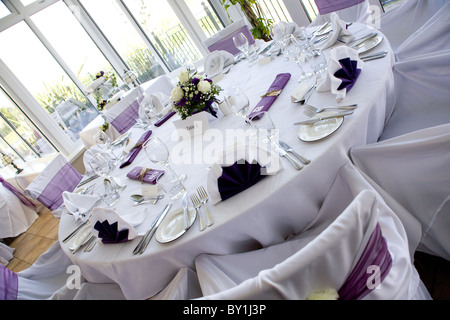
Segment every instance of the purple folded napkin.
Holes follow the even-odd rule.
[[[142,148],[142,144],[151,136],[152,132],[152,130],[149,130],[143,134],[140,138],[135,146],[131,151],[126,161],[125,161],[120,165],[120,169],[121,168],[125,167],[132,163],[137,156],[139,152],[140,152]]]
[[[157,127],[161,126],[163,124],[177,112],[174,111],[169,111],[169,112],[165,114],[162,118],[157,121],[154,125]]]
[[[222,201],[229,198],[254,185],[264,177],[264,175],[261,175],[261,166],[257,163],[249,163],[246,161],[243,163],[241,159],[230,166],[224,167],[221,169],[223,170],[222,174],[218,179],[218,190],[220,194]]]
[[[128,178],[139,181],[152,184],[156,184],[157,180],[164,174],[164,170],[159,170],[147,168],[143,168],[143,167],[138,166],[134,168],[127,174]]]
[[[266,93],[251,112],[248,116],[250,119],[260,112],[268,110],[277,98],[280,93],[290,79],[291,75],[290,73],[282,73],[278,74]]]
[[[94,229],[98,231],[98,237],[103,241],[101,242],[106,244],[110,243],[120,243],[128,241],[128,235],[129,231],[128,229],[118,230],[118,223],[117,221],[111,224],[106,220],[102,221],[104,222],[97,221],[94,226]]]
[[[339,62],[342,68],[335,72],[334,76],[342,81],[340,85],[337,90],[347,89],[346,90],[347,93],[352,88],[360,74],[362,70],[357,68],[357,61],[353,60],[349,58],[339,59]]]

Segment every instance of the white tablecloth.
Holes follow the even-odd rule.
[[[214,225],[201,232],[197,221],[187,233],[172,243],[160,244],[154,238],[142,256],[132,254],[140,238],[121,244],[98,245],[90,252],[79,251],[75,254],[69,253],[68,244],[62,243],[63,248],[75,264],[79,266],[84,277],[91,282],[117,282],[128,299],[143,299],[153,296],[166,286],[182,266],[193,267],[194,258],[202,253],[226,254],[240,252],[280,243],[290,234],[300,232],[313,222],[324,198],[340,167],[349,162],[348,153],[351,147],[377,141],[383,127],[387,113],[392,106],[390,100],[393,89],[392,67],[394,58],[388,42],[384,41],[372,51],[388,50],[389,54],[385,58],[368,62],[352,90],[348,93],[342,104],[359,104],[354,114],[345,118],[343,125],[331,136],[317,142],[302,142],[297,136],[299,128],[292,123],[309,118],[303,113],[304,106],[291,102],[290,95],[298,85],[298,67],[292,62],[286,62],[281,55],[268,64],[249,67],[246,61],[235,64],[218,84],[225,90],[235,84],[241,86],[250,99],[250,105],[255,106],[261,95],[265,93],[277,74],[290,71],[292,77],[269,111],[282,139],[299,152],[311,159],[311,163],[298,172],[286,160],[281,158],[281,170],[275,175],[266,177],[255,185],[241,193],[214,206],[208,205],[215,221]],[[185,184],[190,195],[200,185],[206,186],[209,164],[204,162],[216,142],[206,140],[208,136],[197,136],[192,140],[193,149],[203,143],[204,157],[186,155],[187,149],[183,149],[185,158],[190,158],[189,163],[178,163],[182,143],[173,138],[174,127],[171,122],[180,118],[176,115],[159,128],[154,129],[153,133],[165,142],[172,152],[172,167],[179,174],[184,173],[188,176]],[[114,206],[118,213],[129,214],[131,209],[138,214],[149,207],[149,213],[143,223],[135,229],[145,231],[161,209],[169,200],[165,198],[156,205],[132,206],[128,195],[141,192],[141,183],[126,178],[126,174],[136,165],[154,166],[142,151],[130,166],[113,173],[128,185],[119,202]],[[233,115],[223,117],[219,112],[219,119],[210,118],[210,126],[223,132],[230,128],[248,129],[243,120]],[[314,93],[309,104],[320,106],[336,104],[334,95],[330,93]],[[59,239],[63,239],[75,226],[74,218],[65,214],[60,221]],[[356,36],[366,33],[361,25],[355,23],[350,27]],[[131,137],[136,141],[144,131],[139,129],[133,129]],[[172,210],[181,207],[181,198],[172,202]],[[98,179],[95,185],[100,186]]]

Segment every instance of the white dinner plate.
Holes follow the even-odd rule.
[[[379,34],[377,36],[373,37],[362,42],[354,46],[351,47],[356,50],[359,54],[364,53],[372,49],[378,45],[379,44],[380,44],[383,39],[383,36]]]
[[[306,125],[301,125],[298,132],[298,136],[300,140],[308,142],[315,141],[322,139],[328,136],[336,131],[342,124],[344,120],[344,117],[339,117],[335,118],[325,119],[312,124]],[[329,111],[327,112],[322,112],[312,117],[313,118],[318,118],[323,116],[331,115],[338,112],[334,111]]]
[[[161,223],[156,232],[156,240],[161,243],[165,243],[170,242],[178,238],[188,231],[194,222],[196,218],[196,210],[192,207],[188,207],[188,217],[189,217],[187,229],[184,229],[184,212],[182,207],[168,214]]]
[[[88,236],[87,238],[88,233],[90,233],[92,228],[90,224],[89,223],[80,230],[78,232],[72,239],[72,240],[69,245],[69,249],[72,251],[79,246],[82,241],[86,242],[89,238]]]

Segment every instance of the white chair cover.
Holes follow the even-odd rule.
[[[410,132],[447,123],[450,123],[450,108],[449,104],[450,98],[450,49],[442,51],[433,52],[408,59],[396,62],[393,69],[396,92],[395,102],[392,114],[385,125],[379,140],[384,140]]]
[[[18,279],[18,289],[17,300],[36,300],[53,299],[53,296],[60,290],[65,288],[68,280],[73,274],[66,269],[73,264],[61,248],[59,243],[57,240],[49,249],[49,250],[39,257],[32,266],[22,271],[17,273]]]
[[[139,102],[143,97],[144,91],[142,86],[137,86],[128,93],[122,97],[122,99],[115,104],[110,108],[103,113],[105,118],[111,126],[112,125],[121,135],[127,131],[136,123],[136,119],[140,116],[138,114],[139,106]]]
[[[319,213],[319,218],[310,229],[278,245],[249,252],[222,256],[204,255],[197,257],[195,264],[204,299],[305,299],[315,291],[329,288],[339,290],[355,266],[373,233],[379,227],[386,241],[388,250],[392,260],[392,267],[377,289],[371,291],[362,299],[431,299],[411,261],[407,236],[401,223],[397,217],[373,190],[359,190],[362,178],[353,166],[347,165],[341,169]],[[323,222],[340,214],[334,221]]]
[[[62,154],[58,154],[30,184],[24,189],[25,194],[31,198],[39,201],[53,212],[56,217],[60,217],[61,211],[57,209],[63,204],[62,194],[65,191],[73,191],[81,180],[83,176],[69,163]]]
[[[0,184],[0,239],[4,238],[15,237],[26,231],[38,217],[37,213],[31,208],[23,204],[16,195]]]
[[[450,124],[443,125],[420,130],[370,145],[353,148],[350,153],[353,161],[357,167],[369,177],[375,185],[397,201],[411,216],[419,221],[422,227],[422,235],[418,250],[440,256],[445,259],[450,260],[450,192]]]
[[[319,13],[309,26],[318,26],[323,24],[326,22],[331,22],[331,13],[336,12],[340,19],[347,22],[359,22],[365,24],[371,19],[370,5],[368,0],[342,0],[338,1],[332,0],[324,0],[332,5],[326,10],[321,10],[320,0],[315,0],[316,3],[319,9]],[[343,9],[338,9],[334,10],[333,8],[338,8],[343,6]],[[349,3],[355,3],[352,5]]]
[[[172,89],[174,88],[174,86],[170,77],[166,75],[162,75],[146,83],[142,84],[145,93],[149,94],[156,93],[161,93],[165,96],[169,96],[170,97]]]
[[[12,248],[1,242],[0,243],[0,265],[1,265],[5,266],[9,264],[9,261],[13,258],[13,254],[15,250],[16,249]]]
[[[381,15],[380,30],[388,39],[395,53],[405,41],[428,21],[445,5],[448,4],[448,0],[406,0],[401,5]]]
[[[185,300],[197,298],[202,296],[202,293],[198,279],[195,271],[187,267],[182,267],[179,271],[174,278],[161,292],[154,296],[148,300]]]

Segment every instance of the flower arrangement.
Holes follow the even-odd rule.
[[[95,76],[96,80],[102,77],[104,78],[105,82],[109,82],[109,84],[113,89],[118,88],[117,78],[115,74],[113,73],[108,74],[103,71],[99,71]],[[102,112],[106,104],[110,102],[109,100],[104,99],[103,95],[101,91],[101,87],[98,87],[96,90],[95,96],[97,104],[97,109]]]
[[[171,91],[172,109],[179,114],[183,120],[195,113],[202,111],[208,112],[217,118],[217,112],[213,105],[214,102],[218,102],[217,95],[222,89],[218,86],[214,84],[212,80],[196,73],[191,74],[190,69],[187,69],[180,72],[178,76],[178,85]]]

